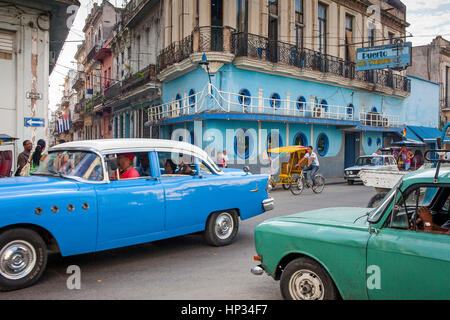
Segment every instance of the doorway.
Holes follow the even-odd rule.
[[[346,132],[345,135],[345,148],[344,165],[344,169],[350,167],[354,166],[357,158],[360,154],[360,133],[358,132]]]
[[[211,3],[211,51],[223,51],[223,0],[212,0]]]

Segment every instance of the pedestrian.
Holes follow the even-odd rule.
[[[32,155],[30,171],[30,173],[34,173],[39,166],[42,160],[43,162],[47,156],[45,152],[46,144],[45,140],[41,139],[39,139],[37,143],[37,145]]]
[[[225,149],[223,152],[224,167],[225,169],[228,165],[228,159],[227,152]]]
[[[217,164],[219,168],[224,168],[224,166],[225,162],[224,157],[222,152],[219,152],[217,155]]]
[[[407,149],[405,145],[403,145],[399,153],[399,157],[398,162],[401,167],[404,171],[408,171],[410,169],[411,163],[411,159],[413,156],[412,152],[411,152]]]
[[[422,153],[420,150],[416,150],[414,154],[414,156],[411,161],[412,161],[412,167],[416,170],[420,168],[424,163],[424,158]]]
[[[17,164],[17,169],[15,173],[15,176],[20,176],[20,174],[22,170],[29,161],[31,161],[31,153],[33,146],[31,141],[26,139],[23,143],[24,151],[22,152],[18,155]]]

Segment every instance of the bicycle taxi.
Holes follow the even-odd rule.
[[[307,147],[298,145],[296,146],[289,146],[270,149],[268,151],[269,153],[280,154],[280,158],[284,154],[289,154],[289,158],[287,162],[281,162],[280,174],[274,176],[272,175],[269,182],[273,190],[280,184],[285,190],[290,190],[295,195],[300,195],[305,188],[312,188],[313,192],[317,194],[321,193],[323,191],[325,184],[325,178],[320,174],[315,175],[316,186],[313,187],[304,174],[303,169],[305,167],[306,163],[305,155],[307,151]]]
[[[296,177],[302,173],[302,167],[296,165],[300,163],[304,157],[307,151],[307,147],[301,146],[286,146],[268,150],[269,153],[280,154],[280,157],[283,157],[283,155],[288,154],[289,158],[287,162],[281,162],[281,166],[280,173],[275,176],[271,176],[270,183],[273,189],[280,185],[286,190],[290,189],[291,184]]]

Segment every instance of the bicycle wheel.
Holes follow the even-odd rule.
[[[277,185],[276,181],[272,176],[269,181],[270,186],[271,185],[273,191],[275,189]]]
[[[316,187],[312,189],[314,193],[319,194],[324,190],[325,184],[325,178],[321,175],[319,174],[315,176],[316,186]]]
[[[291,187],[292,181],[295,179],[291,178],[289,180],[285,181],[284,180],[282,186],[284,190],[289,190]]]
[[[290,185],[290,190],[293,195],[300,195],[304,189],[304,181],[303,177],[296,177],[298,178],[293,178]]]

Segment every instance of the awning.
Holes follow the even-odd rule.
[[[437,137],[441,137],[442,133],[439,129],[431,127],[411,126],[407,126],[407,128],[414,132],[414,134],[420,138],[423,142],[427,143],[431,143],[436,142]]]
[[[19,138],[15,138],[10,136],[6,134],[0,134],[0,145],[6,143],[11,143],[18,139]]]
[[[392,143],[394,145],[408,145],[425,146],[425,144],[408,126],[406,129],[406,134],[403,138],[403,130],[398,130],[397,132],[403,139],[403,141],[400,141]]]

